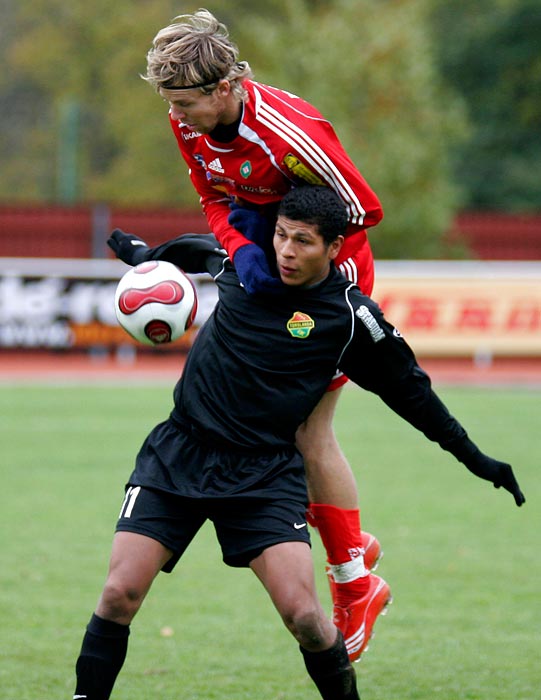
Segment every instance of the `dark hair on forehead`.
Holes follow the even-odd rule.
[[[315,186],[302,186],[293,189],[285,195],[280,204],[278,214],[291,220],[298,221],[317,226],[318,231],[328,245],[340,235],[345,235],[348,222],[348,217],[345,205],[335,191],[327,187],[313,185]]]

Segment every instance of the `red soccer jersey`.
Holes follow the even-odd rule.
[[[209,136],[194,132],[176,120],[169,118],[181,152],[188,166],[192,182],[201,199],[201,203],[211,230],[232,257],[237,249],[248,242],[242,234],[228,224],[229,203],[233,200],[262,206],[277,203],[293,186],[303,184],[319,184],[332,187],[346,203],[350,224],[347,234],[353,234],[378,223],[382,217],[382,209],[377,197],[344,150],[331,124],[309,103],[287,92],[246,79],[243,84],[250,96],[245,103],[237,137],[227,143],[215,141]],[[363,235],[358,237],[361,246],[366,240]]]

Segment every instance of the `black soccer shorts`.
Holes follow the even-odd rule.
[[[221,499],[198,499],[185,497],[159,490],[131,484],[127,487],[116,530],[142,534],[158,541],[174,553],[162,570],[167,573],[171,572],[207,518],[212,521],[221,547],[223,560],[228,565],[234,567],[245,567],[268,547],[282,542],[297,541],[311,543],[306,518],[306,503],[286,500],[268,501],[261,499],[233,498]]]

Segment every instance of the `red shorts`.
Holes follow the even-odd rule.
[[[374,283],[374,263],[371,249],[365,231],[359,231],[347,237],[335,261],[337,267],[347,279],[358,285],[363,293],[370,296],[372,292]],[[347,383],[348,379],[343,373],[338,370],[326,391],[332,391],[337,389]]]

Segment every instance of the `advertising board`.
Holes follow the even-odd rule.
[[[387,317],[403,334],[419,356],[457,357],[462,356],[541,356],[541,262],[469,262],[383,261],[376,264],[376,284],[373,296],[383,309]],[[100,347],[108,349],[135,344],[117,323],[113,306],[114,291],[118,280],[127,268],[122,262],[114,260],[0,258],[0,349],[43,349],[82,350]],[[215,285],[208,275],[196,275],[192,277],[198,295],[198,313],[194,326],[182,339],[164,349],[189,348],[197,329],[208,316],[217,301]]]

